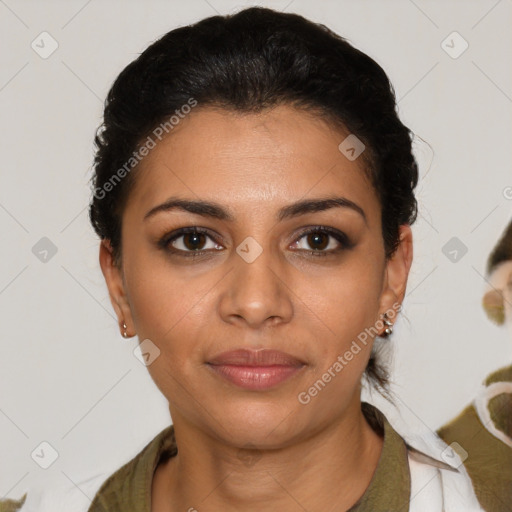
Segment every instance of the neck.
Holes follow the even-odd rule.
[[[152,512],[197,511],[204,512],[222,510],[228,512],[243,510],[249,512],[312,510],[331,510],[335,505],[337,510],[346,510],[356,503],[368,486],[375,470],[381,453],[383,440],[370,426],[363,415],[358,401],[353,410],[348,411],[334,424],[297,443],[280,449],[257,452],[245,451],[225,444],[208,436],[174,412],[173,417],[179,453],[157,469],[153,482]]]

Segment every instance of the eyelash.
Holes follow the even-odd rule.
[[[187,234],[204,234],[216,243],[218,243],[209,230],[199,227],[185,227],[165,235],[159,240],[158,245],[161,249],[168,251],[174,255],[187,258],[197,258],[203,256],[212,251],[212,249],[206,250],[202,250],[184,251],[180,249],[171,249],[170,244],[181,237]],[[342,251],[347,249],[351,249],[354,245],[349,239],[345,233],[326,226],[314,226],[304,230],[295,241],[294,244],[306,236],[313,233],[317,233],[329,235],[339,243],[340,247],[328,251],[322,250],[309,250],[299,249],[298,252],[307,252],[310,256],[319,257],[333,256]]]

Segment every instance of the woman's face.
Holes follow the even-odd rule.
[[[134,172],[139,173],[122,218],[122,270],[113,267],[107,245],[101,245],[100,260],[119,320],[127,322],[128,332],[145,341],[151,377],[168,400],[174,423],[183,422],[230,444],[275,447],[294,442],[330,425],[359,408],[360,379],[367,363],[375,329],[363,344],[365,329],[377,325],[382,333],[381,314],[402,300],[411,258],[409,227],[403,227],[404,240],[392,261],[385,261],[379,202],[362,169],[362,158],[350,159],[338,147],[347,135],[335,130],[319,118],[285,105],[260,114],[239,114],[198,107],[153,148]],[[260,349],[283,351],[289,358],[260,361],[218,357],[227,352]],[[161,206],[172,200],[190,201],[190,209]],[[197,228],[201,233],[179,233],[182,228]],[[197,208],[203,201],[213,206]]]

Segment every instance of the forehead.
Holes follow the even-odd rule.
[[[340,151],[339,145],[350,134],[335,128],[318,116],[289,106],[281,106],[256,114],[240,113],[206,107],[198,107],[190,114],[182,119],[161,141],[155,138],[155,146],[136,168],[137,180],[128,202],[131,209],[146,210],[170,196],[182,195],[188,198],[221,201],[233,205],[233,210],[259,208],[263,201],[282,205],[299,199],[339,193],[358,203],[366,210],[379,208],[376,195],[365,174],[362,157],[351,161]]]

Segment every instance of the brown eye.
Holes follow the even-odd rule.
[[[198,227],[185,227],[171,233],[163,237],[158,244],[162,249],[166,250],[175,255],[182,256],[195,256],[204,255],[214,250],[220,250],[224,247],[217,243],[212,235],[208,231]]]
[[[334,254],[353,247],[354,245],[344,233],[333,228],[317,226],[308,229],[304,231],[297,241],[293,243],[294,248],[308,253],[312,255],[326,256],[330,254]]]
[[[326,233],[318,232],[314,232],[316,233],[311,233],[307,235],[307,242],[313,250],[323,250],[328,246],[329,242],[329,237]]]
[[[189,250],[200,250],[202,249],[207,237],[202,233],[189,233],[182,236],[183,240],[183,245]]]

